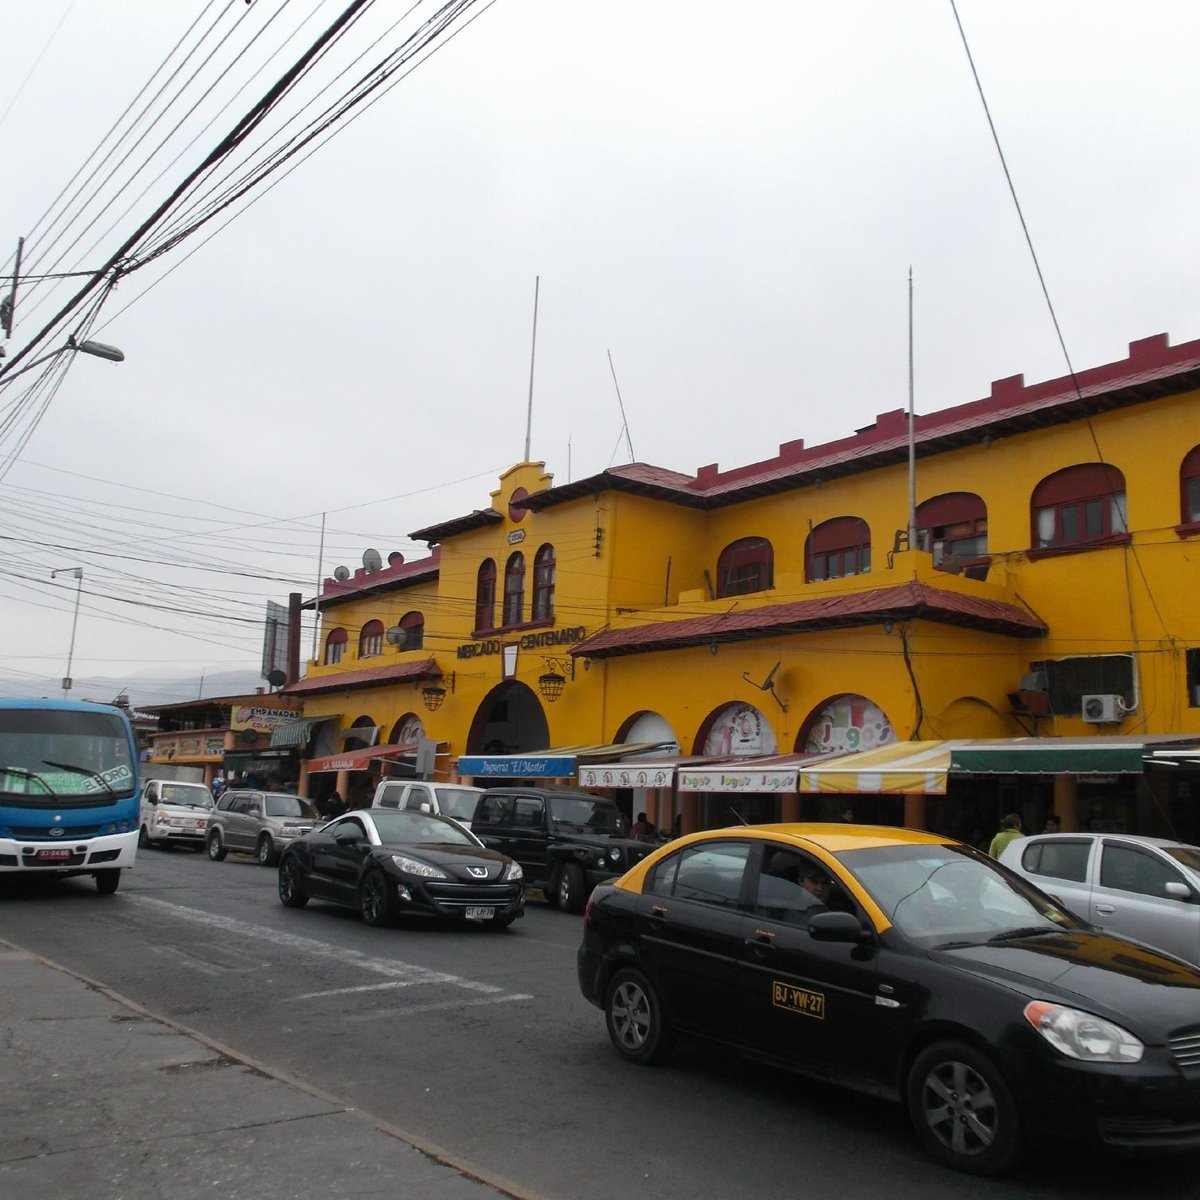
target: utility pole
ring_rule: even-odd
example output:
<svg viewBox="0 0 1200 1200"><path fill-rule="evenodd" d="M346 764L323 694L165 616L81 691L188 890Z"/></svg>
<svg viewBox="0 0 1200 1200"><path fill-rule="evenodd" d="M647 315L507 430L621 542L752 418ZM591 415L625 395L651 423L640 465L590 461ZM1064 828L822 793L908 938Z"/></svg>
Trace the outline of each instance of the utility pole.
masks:
<svg viewBox="0 0 1200 1200"><path fill-rule="evenodd" d="M73 656L80 603L83 573L83 567L75 567L66 571L51 571L51 579L62 573L69 573L73 575L77 582L70 641L66 671L62 681L63 698L67 699L73 682L71 676Z"/></svg>

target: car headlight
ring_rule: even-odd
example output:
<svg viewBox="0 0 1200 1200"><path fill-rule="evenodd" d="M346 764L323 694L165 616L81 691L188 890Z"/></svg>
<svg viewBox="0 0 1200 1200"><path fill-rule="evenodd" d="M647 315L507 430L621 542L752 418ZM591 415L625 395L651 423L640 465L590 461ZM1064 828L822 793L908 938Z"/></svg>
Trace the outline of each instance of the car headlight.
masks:
<svg viewBox="0 0 1200 1200"><path fill-rule="evenodd" d="M614 864L620 861L621 853L619 847L612 847L609 851L609 858Z"/></svg>
<svg viewBox="0 0 1200 1200"><path fill-rule="evenodd" d="M508 866L505 872L504 879L507 881L514 881L523 879L523 872L519 863L512 861Z"/></svg>
<svg viewBox="0 0 1200 1200"><path fill-rule="evenodd" d="M398 869L409 875L422 878L441 879L449 878L445 872L440 869L426 863L402 855L392 855L391 859Z"/></svg>
<svg viewBox="0 0 1200 1200"><path fill-rule="evenodd" d="M1087 1012L1044 1001L1033 1001L1025 1006L1024 1015L1033 1027L1056 1049L1067 1056L1084 1061L1127 1063L1140 1062L1145 1048L1140 1040L1123 1028Z"/></svg>

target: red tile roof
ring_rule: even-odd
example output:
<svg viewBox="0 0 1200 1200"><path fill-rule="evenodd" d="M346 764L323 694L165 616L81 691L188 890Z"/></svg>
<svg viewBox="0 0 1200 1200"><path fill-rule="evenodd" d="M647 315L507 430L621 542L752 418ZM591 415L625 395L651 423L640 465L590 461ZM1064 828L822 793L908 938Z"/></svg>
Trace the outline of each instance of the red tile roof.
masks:
<svg viewBox="0 0 1200 1200"><path fill-rule="evenodd" d="M439 678L443 673L433 658L419 661L367 669L328 672L308 678L286 686L280 690L286 695L310 695L319 693L340 691L351 688L365 688L388 685L400 682Z"/></svg>
<svg viewBox="0 0 1200 1200"><path fill-rule="evenodd" d="M358 568L346 579L326 578L323 583L320 598L321 609L360 599L371 594L396 590L438 577L441 549L436 546L427 557L407 563L400 554L392 556L394 561L376 571ZM302 608L313 608L317 605L313 599L303 602Z"/></svg>
<svg viewBox="0 0 1200 1200"><path fill-rule="evenodd" d="M634 627L603 631L569 648L575 657L600 658L825 629L854 627L894 620L921 619L949 625L969 627L1006 636L1028 638L1046 636L1047 628L1038 618L1017 605L946 591L913 581L899 586L758 607L700 617L658 620Z"/></svg>
<svg viewBox="0 0 1200 1200"><path fill-rule="evenodd" d="M1074 420L1098 413L1200 388L1200 339L1172 347L1164 333L1130 343L1128 358L1052 380L1026 386L1020 374L993 382L989 397L915 417L914 444L919 457ZM903 408L878 415L874 423L845 438L810 448L800 439L783 444L776 458L721 471L717 463L701 467L693 477L643 464L612 468L593 476L529 495L524 504L533 511L605 490L628 491L699 509L715 508L907 460L909 419Z"/></svg>

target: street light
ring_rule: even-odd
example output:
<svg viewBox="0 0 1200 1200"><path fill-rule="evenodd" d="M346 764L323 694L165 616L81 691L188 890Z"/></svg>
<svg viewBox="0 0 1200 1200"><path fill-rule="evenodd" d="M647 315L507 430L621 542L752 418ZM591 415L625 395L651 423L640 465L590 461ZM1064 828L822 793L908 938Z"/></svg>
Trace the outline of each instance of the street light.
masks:
<svg viewBox="0 0 1200 1200"><path fill-rule="evenodd" d="M125 358L124 352L117 347L101 342L89 340L77 342L72 335L66 345L39 357L14 372L6 373L0 366L0 387L12 379L60 354L71 351L78 352L115 362L122 362Z"/></svg>
<svg viewBox="0 0 1200 1200"><path fill-rule="evenodd" d="M72 574L77 581L77 585L66 672L62 682L63 698L66 699L72 686L71 672L82 585L83 567L51 571L51 579L55 578L59 574Z"/></svg>

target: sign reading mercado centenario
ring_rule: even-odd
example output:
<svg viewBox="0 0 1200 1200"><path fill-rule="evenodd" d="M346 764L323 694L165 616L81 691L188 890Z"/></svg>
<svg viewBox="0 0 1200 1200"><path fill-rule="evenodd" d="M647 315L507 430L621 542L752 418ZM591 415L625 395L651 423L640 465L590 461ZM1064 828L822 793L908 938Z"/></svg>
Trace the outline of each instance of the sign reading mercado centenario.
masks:
<svg viewBox="0 0 1200 1200"><path fill-rule="evenodd" d="M581 626L552 630L546 630L524 634L517 638L515 643L522 650L535 650L575 644L583 640L587 635L586 627ZM455 656L459 659L466 659L499 654L503 646L512 643L503 639L491 638L458 645Z"/></svg>

